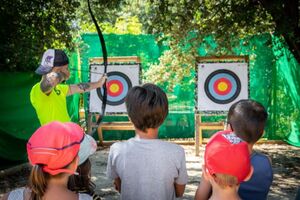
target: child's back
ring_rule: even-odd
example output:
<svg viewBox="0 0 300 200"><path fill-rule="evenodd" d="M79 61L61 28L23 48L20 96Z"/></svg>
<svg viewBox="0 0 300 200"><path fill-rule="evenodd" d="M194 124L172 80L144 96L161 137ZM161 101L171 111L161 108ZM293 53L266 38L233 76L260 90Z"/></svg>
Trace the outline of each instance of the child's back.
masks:
<svg viewBox="0 0 300 200"><path fill-rule="evenodd" d="M122 199L159 199L166 200L175 198L174 180L177 184L185 185L187 181L185 157L183 148L175 144L170 143L158 140L159 139L142 139L137 136L125 142L116 143L111 147L109 160L108 163L108 174L111 174L113 179L118 177L122 180L121 189L121 193ZM115 167L118 174L114 174L110 169Z"/></svg>
<svg viewBox="0 0 300 200"><path fill-rule="evenodd" d="M166 95L160 88L152 84L144 84L146 85L133 87L129 92L126 99L126 105L129 117L135 127L136 137L124 142L119 142L112 145L109 153L107 169L107 176L115 180L115 187L121 194L121 199L152 200L169 200L183 195L184 189L188 179L185 160L185 156L183 148L178 145L158 140L158 129L165 119L168 113L168 103Z"/></svg>
<svg viewBox="0 0 300 200"><path fill-rule="evenodd" d="M249 181L245 182L242 183L239 188L239 196L244 200L251 200L253 199L258 200L262 200L267 199L267 196L271 185L273 180L273 172L270 160L266 155L254 151L251 155L251 163L254 169L252 176Z"/></svg>
<svg viewBox="0 0 300 200"><path fill-rule="evenodd" d="M250 99L245 100L241 100L235 103L230 107L227 118L228 118L228 129L233 132L239 137L243 140L248 143L249 148L251 155L251 165L253 166L254 170L252 177L246 182L241 183L239 189L239 196L244 200L262 200L267 199L267 195L273 180L273 172L270 160L266 155L259 153L254 152L253 149L254 144L261 138L263 134L266 121L268 115L264 107L259 103ZM211 190L211 185L206 181L202 178L201 182L196 192L195 199L200 200L209 198Z"/></svg>

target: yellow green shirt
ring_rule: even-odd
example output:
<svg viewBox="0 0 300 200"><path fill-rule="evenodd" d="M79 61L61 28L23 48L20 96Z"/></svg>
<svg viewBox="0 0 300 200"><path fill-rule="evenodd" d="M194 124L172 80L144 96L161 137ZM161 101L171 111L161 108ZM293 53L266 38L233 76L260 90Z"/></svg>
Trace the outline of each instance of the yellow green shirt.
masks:
<svg viewBox="0 0 300 200"><path fill-rule="evenodd" d="M41 91L39 82L32 87L30 94L30 99L32 104L36 111L39 120L41 125L54 121L67 122L71 121L67 110L66 97L69 89L69 85L58 84L52 91L48 96Z"/></svg>

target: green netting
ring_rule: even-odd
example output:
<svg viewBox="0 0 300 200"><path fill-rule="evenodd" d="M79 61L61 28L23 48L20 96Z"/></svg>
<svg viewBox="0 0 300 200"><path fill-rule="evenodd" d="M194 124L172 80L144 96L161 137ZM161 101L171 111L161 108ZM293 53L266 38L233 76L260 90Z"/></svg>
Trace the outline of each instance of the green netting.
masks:
<svg viewBox="0 0 300 200"><path fill-rule="evenodd" d="M272 40L273 44L272 49L276 58L276 75L273 76L279 77L275 85L274 95L273 99L275 103L273 111L274 118L275 123L273 128L275 136L282 138L287 142L292 145L300 147L300 85L300 66L299 64L291 53L286 47L280 38L272 36Z"/></svg>
<svg viewBox="0 0 300 200"><path fill-rule="evenodd" d="M294 140L299 137L299 71L296 70L299 65L292 56L283 42L268 34L257 36L241 41L239 46L233 47L235 55L248 55L250 58L250 98L254 99L260 102L267 108L270 117L267 123L266 132L264 136L269 139L287 139L292 144L299 145L299 139ZM160 127L159 138L188 138L194 136L194 108L195 84L186 84L190 79L194 79L194 71L190 77L186 77L182 84L177 85L173 93L168 92L170 107L170 114L161 128ZM169 47L156 43L153 35L119 35L111 34L104 36L107 46L108 56L139 56L142 60L142 71L147 70L149 65L158 61L159 56ZM102 55L97 34L83 34L82 38L84 42L80 51L81 68L85 70L89 69L88 58L101 57ZM104 140L117 139L125 139L131 136L117 132L104 132ZM203 121L225 120L224 116L208 116L203 118ZM203 56L208 55L204 45L199 47L199 55ZM88 81L89 77L88 73L82 73L82 80ZM217 46L211 38L207 38L208 43L213 47ZM106 117L105 121L116 121L120 119L111 117ZM87 96L85 96L85 101L84 108L88 111ZM179 131L178 124L184 124L182 130ZM204 136L210 137L211 132L205 132ZM275 47L279 44L280 48Z"/></svg>
<svg viewBox="0 0 300 200"><path fill-rule="evenodd" d="M259 101L267 108L270 117L267 125L265 137L269 139L282 139L295 146L300 146L299 138L300 116L299 110L300 104L300 76L299 65L287 48L284 42L273 36L267 34L250 38L247 40L241 41L240 46L234 48L235 55L249 55L250 59L250 97ZM26 154L25 147L26 141L39 125L35 112L30 103L29 94L31 87L41 78L31 73L7 73L1 72L0 77L1 100L0 131L1 136L0 143L0 161L4 164L3 160L15 163L26 160ZM186 77L182 83L176 86L174 92L168 94L170 105L170 114L160 129L159 134L159 138L190 138L194 137L194 108L195 84L188 84L188 80L194 79L194 71L190 77ZM153 35L114 35L105 35L105 40L107 44L107 49L109 57L118 56L139 56L142 61L142 71L147 70L149 65L158 61L164 50L168 49L166 45L156 43ZM82 36L83 42L78 51L70 54L70 68L74 69L81 68L80 77L78 76L77 71L71 71L71 78L68 82L72 83L85 82L89 82L89 74L84 71L89 69L88 62L88 58L101 57L102 53L100 49L98 37L96 34L86 34ZM68 109L73 121L78 122L78 115L80 94L68 99ZM133 136L134 132L129 132L125 134L121 131L104 132L104 140L122 139L126 139ZM203 118L203 121L225 120L224 116L208 117ZM125 117L105 117L105 121L122 121ZM199 55L206 56L206 49L203 47L199 47ZM88 111L87 95L84 95L84 108ZM203 135L208 138L212 132L208 132Z"/></svg>

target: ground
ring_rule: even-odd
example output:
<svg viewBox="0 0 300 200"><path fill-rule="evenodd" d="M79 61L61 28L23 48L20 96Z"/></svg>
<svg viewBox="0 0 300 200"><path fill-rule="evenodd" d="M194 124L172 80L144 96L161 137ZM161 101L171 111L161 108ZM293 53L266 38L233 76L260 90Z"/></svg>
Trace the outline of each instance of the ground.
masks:
<svg viewBox="0 0 300 200"><path fill-rule="evenodd" d="M266 154L270 156L272 160L272 164L274 172L274 179L268 199L273 200L282 200L295 199L297 191L300 186L300 149L286 144L260 144L255 146L255 150ZM97 186L96 191L102 198L104 200L118 199L118 193L113 188L112 182L106 178L105 173L109 148L101 148L91 157L92 163L92 178ZM189 179L183 199L188 200L194 199L194 195L201 176L201 164L202 166L204 148L203 145L200 149L200 157L195 156L194 146L190 145L181 145L184 147L186 154L186 159ZM0 197L6 192L17 187L25 185L30 170L27 164L23 166L0 172Z"/></svg>

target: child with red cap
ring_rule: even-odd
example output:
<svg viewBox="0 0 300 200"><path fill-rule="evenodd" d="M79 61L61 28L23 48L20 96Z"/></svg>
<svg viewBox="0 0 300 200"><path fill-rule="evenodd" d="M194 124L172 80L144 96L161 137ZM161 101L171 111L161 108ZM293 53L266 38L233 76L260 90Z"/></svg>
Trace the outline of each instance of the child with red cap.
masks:
<svg viewBox="0 0 300 200"><path fill-rule="evenodd" d="M33 200L50 199L56 200L57 199L91 200L92 196L85 194L77 194L68 189L67 185L69 176L76 173L77 166L80 159L78 156L80 149L85 148L80 144L91 144L85 141L87 138L80 126L74 123L70 122L63 123L55 121L47 124L39 128L35 132L30 138L27 144L27 149L28 159L32 166L31 172L27 187L14 190L4 196L4 199L12 200L15 199Z"/></svg>
<svg viewBox="0 0 300 200"><path fill-rule="evenodd" d="M223 131L217 133L211 138L206 147L205 152L205 164L203 167L204 178L209 181L212 186L212 194L210 199L222 200L222 199L226 200L230 199L231 200L240 199L237 191L240 183L247 180L251 177L253 170L250 161L250 156L248 146L246 142L237 137L234 133L230 133L227 131Z"/></svg>
<svg viewBox="0 0 300 200"><path fill-rule="evenodd" d="M249 99L245 99L237 102L232 105L229 110L227 118L228 123L227 126L228 133L233 133L247 143L251 155L250 160L253 167L253 173L250 179L246 182L242 182L239 187L238 192L239 196L244 200L266 200L271 185L273 180L273 172L270 158L264 154L254 151L253 148L254 144L263 136L264 130L265 125L268 115L263 105L256 101ZM210 198L211 192L211 184L202 177L201 181L196 192L195 199L198 200L206 200Z"/></svg>

